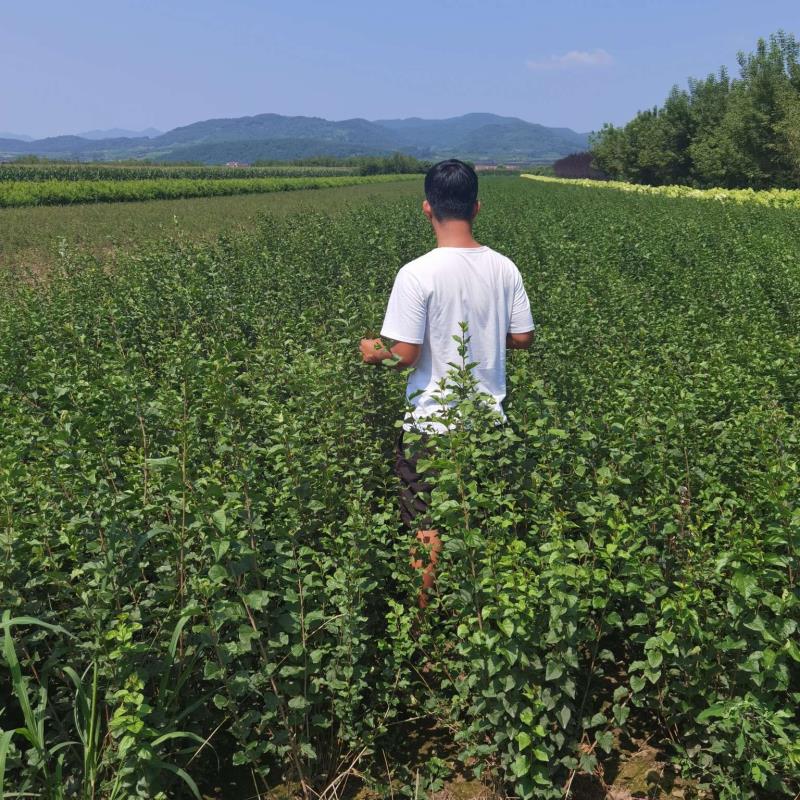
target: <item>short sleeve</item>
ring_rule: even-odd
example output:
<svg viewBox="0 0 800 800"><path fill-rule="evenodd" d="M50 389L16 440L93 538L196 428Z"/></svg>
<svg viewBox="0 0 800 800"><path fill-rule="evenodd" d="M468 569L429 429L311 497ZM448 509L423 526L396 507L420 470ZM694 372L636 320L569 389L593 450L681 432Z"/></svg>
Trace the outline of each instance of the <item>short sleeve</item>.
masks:
<svg viewBox="0 0 800 800"><path fill-rule="evenodd" d="M532 331L535 327L531 312L529 299L525 290L522 278L518 268L514 267L515 274L514 278L512 303L508 331L510 333L524 333Z"/></svg>
<svg viewBox="0 0 800 800"><path fill-rule="evenodd" d="M418 280L404 268L397 275L390 296L380 336L411 344L423 344L427 318L427 299Z"/></svg>

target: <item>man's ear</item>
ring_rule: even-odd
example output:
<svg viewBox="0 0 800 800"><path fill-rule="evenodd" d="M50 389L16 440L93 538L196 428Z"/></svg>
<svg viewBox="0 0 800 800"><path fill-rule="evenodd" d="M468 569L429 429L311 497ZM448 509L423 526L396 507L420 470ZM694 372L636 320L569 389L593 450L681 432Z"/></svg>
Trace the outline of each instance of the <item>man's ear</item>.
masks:
<svg viewBox="0 0 800 800"><path fill-rule="evenodd" d="M433 218L433 212L429 202L425 199L422 204L422 210L424 214L430 222Z"/></svg>
<svg viewBox="0 0 800 800"><path fill-rule="evenodd" d="M477 216L481 208L481 202L477 200L474 206L472 218L473 219Z"/></svg>

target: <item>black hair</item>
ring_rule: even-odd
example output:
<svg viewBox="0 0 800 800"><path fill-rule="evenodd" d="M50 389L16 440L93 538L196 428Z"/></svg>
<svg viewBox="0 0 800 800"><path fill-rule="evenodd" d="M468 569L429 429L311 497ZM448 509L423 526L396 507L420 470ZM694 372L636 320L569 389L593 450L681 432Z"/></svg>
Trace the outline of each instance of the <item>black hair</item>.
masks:
<svg viewBox="0 0 800 800"><path fill-rule="evenodd" d="M457 159L449 159L433 165L426 174L424 184L425 195L437 220L442 221L452 219L471 221L478 192L478 178L474 168Z"/></svg>

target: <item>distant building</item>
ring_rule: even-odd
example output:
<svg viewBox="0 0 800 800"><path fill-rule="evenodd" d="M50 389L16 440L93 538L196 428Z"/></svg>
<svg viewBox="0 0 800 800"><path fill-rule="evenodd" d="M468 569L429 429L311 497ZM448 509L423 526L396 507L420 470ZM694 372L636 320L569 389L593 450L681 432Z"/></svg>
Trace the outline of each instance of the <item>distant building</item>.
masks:
<svg viewBox="0 0 800 800"><path fill-rule="evenodd" d="M553 166L555 177L570 178L603 180L608 178L605 174L593 166L593 156L591 152L586 151L569 155L554 162Z"/></svg>
<svg viewBox="0 0 800 800"><path fill-rule="evenodd" d="M476 172L510 171L517 171L523 169L524 165L517 163L512 163L476 163L475 168Z"/></svg>

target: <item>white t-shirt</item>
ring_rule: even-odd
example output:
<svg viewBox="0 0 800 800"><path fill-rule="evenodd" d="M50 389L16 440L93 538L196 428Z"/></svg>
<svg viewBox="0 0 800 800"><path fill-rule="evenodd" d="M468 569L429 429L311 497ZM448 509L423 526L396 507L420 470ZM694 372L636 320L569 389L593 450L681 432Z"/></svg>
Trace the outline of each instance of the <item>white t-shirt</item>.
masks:
<svg viewBox="0 0 800 800"><path fill-rule="evenodd" d="M473 371L480 391L492 397L497 411L504 416L501 404L506 394L505 370L507 333L523 333L535 329L529 302L519 270L511 260L486 246L472 248L439 247L403 266L396 276L380 335L397 341L422 345L421 354L408 380L407 395L413 407L413 414L403 423L406 430L415 427L441 432L445 430L441 423L424 422L425 418L441 413L439 382L450 369L449 362L460 363L458 345L452 336L461 336L460 322L467 321L469 340L468 362L479 362Z"/></svg>

